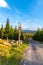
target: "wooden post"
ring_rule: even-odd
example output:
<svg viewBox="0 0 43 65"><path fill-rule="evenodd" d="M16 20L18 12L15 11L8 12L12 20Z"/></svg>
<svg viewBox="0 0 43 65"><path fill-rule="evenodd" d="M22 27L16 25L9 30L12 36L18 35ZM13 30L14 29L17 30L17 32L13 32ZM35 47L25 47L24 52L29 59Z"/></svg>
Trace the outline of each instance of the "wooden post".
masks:
<svg viewBox="0 0 43 65"><path fill-rule="evenodd" d="M8 36L7 38L7 43L8 41Z"/></svg>
<svg viewBox="0 0 43 65"><path fill-rule="evenodd" d="M21 31L21 24L19 22L18 26L19 38L19 45L20 47L20 43Z"/></svg>

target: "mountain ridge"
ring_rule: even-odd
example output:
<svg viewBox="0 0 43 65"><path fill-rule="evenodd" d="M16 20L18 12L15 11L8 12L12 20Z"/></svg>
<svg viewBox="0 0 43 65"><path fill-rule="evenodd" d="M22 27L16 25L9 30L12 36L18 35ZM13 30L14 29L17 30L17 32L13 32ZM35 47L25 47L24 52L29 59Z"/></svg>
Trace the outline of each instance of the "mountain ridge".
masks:
<svg viewBox="0 0 43 65"><path fill-rule="evenodd" d="M35 33L37 31L33 30L22 30L22 32L29 33Z"/></svg>

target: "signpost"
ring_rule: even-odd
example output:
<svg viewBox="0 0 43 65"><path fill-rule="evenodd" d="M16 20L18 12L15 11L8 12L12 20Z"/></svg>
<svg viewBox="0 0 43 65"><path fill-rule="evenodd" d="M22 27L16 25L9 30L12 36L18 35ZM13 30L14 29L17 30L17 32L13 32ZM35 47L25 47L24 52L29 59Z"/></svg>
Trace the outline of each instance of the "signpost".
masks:
<svg viewBox="0 0 43 65"><path fill-rule="evenodd" d="M19 44L20 46L20 42L21 32L21 25L22 24L18 23L18 27L19 37Z"/></svg>

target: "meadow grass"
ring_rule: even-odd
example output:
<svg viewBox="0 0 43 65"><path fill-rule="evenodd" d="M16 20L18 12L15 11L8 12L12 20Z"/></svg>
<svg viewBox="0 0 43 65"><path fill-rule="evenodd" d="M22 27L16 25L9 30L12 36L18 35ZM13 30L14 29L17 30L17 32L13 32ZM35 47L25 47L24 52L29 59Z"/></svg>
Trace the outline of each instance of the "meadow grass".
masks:
<svg viewBox="0 0 43 65"><path fill-rule="evenodd" d="M0 44L0 65L20 65L21 60L24 52L27 46L27 45L28 44L25 43L21 44L19 47L15 46L17 47L13 46L8 46L4 44Z"/></svg>

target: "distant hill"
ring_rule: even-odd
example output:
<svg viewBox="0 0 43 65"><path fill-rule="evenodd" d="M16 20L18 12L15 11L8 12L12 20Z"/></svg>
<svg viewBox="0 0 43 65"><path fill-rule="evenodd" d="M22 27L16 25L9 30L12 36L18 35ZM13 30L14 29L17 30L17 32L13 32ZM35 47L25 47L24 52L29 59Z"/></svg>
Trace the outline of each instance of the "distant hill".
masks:
<svg viewBox="0 0 43 65"><path fill-rule="evenodd" d="M23 32L28 33L35 33L37 31L31 30L22 30Z"/></svg>

